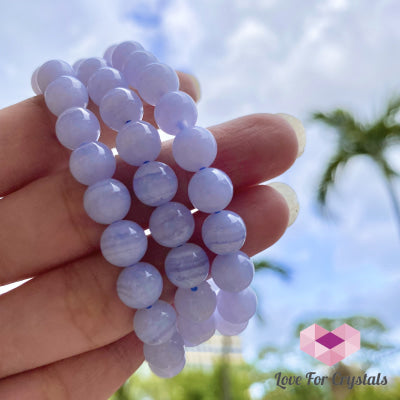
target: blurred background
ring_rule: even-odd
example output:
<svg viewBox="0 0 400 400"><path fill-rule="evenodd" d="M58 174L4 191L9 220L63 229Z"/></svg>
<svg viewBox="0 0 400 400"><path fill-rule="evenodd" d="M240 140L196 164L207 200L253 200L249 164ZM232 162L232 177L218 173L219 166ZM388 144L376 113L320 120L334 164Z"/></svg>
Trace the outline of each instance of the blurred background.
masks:
<svg viewBox="0 0 400 400"><path fill-rule="evenodd" d="M400 107L400 2L395 0L360 1L340 0L192 0L117 0L113 1L85 0L63 2L46 0L1 2L0 25L0 106L4 107L32 95L30 79L33 70L48 59L60 58L72 63L81 57L100 56L109 45L126 40L137 40L164 62L198 77L202 90L198 125L209 126L244 114L260 112L292 114L303 121L307 132L307 149L291 170L277 179L290 185L298 194L301 214L279 242L254 258L258 269L254 286L259 296L259 314L239 338L226 339L218 337L192 354L186 370L173 380L159 380L144 368L114 395L114 399L331 399L400 399L400 387L396 377L400 372L400 285L400 218L399 205L400 187L397 173L400 167L400 121L397 114ZM380 373L388 377L389 385L382 387L359 387L341 392L328 387L301 387L284 391L275 385L273 375L277 370L300 375L312 370L326 375L334 372L299 350L298 329L320 320L325 329L335 328L345 322L360 330L363 341L361 350L336 366L351 375L366 371L370 375Z"/></svg>

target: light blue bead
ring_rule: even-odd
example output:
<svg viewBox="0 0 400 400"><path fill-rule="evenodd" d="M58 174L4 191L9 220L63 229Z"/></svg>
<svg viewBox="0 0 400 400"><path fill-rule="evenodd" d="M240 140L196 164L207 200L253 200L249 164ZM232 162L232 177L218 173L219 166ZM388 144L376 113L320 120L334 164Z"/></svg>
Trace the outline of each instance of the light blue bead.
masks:
<svg viewBox="0 0 400 400"><path fill-rule="evenodd" d="M56 60L50 60L44 63L39 69L37 75L37 82L40 89L42 93L44 93L48 85L53 81L59 77L64 75L69 76L75 76L75 73L72 67L66 62L62 60Z"/></svg>
<svg viewBox="0 0 400 400"><path fill-rule="evenodd" d="M154 374L161 378L172 378L179 374L183 369L185 367L186 361L185 357L183 357L183 358L179 364L175 366L163 369L153 365L149 363L149 367Z"/></svg>
<svg viewBox="0 0 400 400"><path fill-rule="evenodd" d="M76 75L76 71L77 72L80 65L84 60L85 62L85 58L80 58L82 59L79 59L75 62L74 63L72 66L73 70L75 73Z"/></svg>
<svg viewBox="0 0 400 400"><path fill-rule="evenodd" d="M184 288L191 288L196 286L205 281L208 275L210 266L208 258L204 250L199 246L192 243L188 243L170 250L165 260L165 272L169 280L176 286Z"/></svg>
<svg viewBox="0 0 400 400"><path fill-rule="evenodd" d="M34 71L31 78L31 85L32 89L36 95L38 95L42 93L38 85L37 78L38 72L40 67L37 67Z"/></svg>
<svg viewBox="0 0 400 400"><path fill-rule="evenodd" d="M195 225L193 216L188 208L183 205L183 204L175 202L168 202L156 208L151 215L149 222L149 226L152 236L155 241L163 246L170 247L176 247L188 241L193 234Z"/></svg>
<svg viewBox="0 0 400 400"><path fill-rule="evenodd" d="M107 67L107 62L102 58L96 57L92 57L81 61L76 71L77 77L85 86L89 83L88 82L89 78L93 75L94 72L101 68L106 67Z"/></svg>
<svg viewBox="0 0 400 400"><path fill-rule="evenodd" d="M185 128L192 127L196 124L198 114L196 105L192 98L187 94L181 91L176 91L174 92L170 92L165 94L156 105L154 111L154 116L159 128L163 130L163 131L172 135L176 135Z"/></svg>
<svg viewBox="0 0 400 400"><path fill-rule="evenodd" d="M79 80L71 76L61 76L50 83L47 87L44 93L45 101L47 106L52 113L58 116L63 112L72 107L80 107L85 108L89 101L87 89Z"/></svg>
<svg viewBox="0 0 400 400"><path fill-rule="evenodd" d="M227 174L220 170L215 168L206 168L200 170L193 175L188 186L188 195L194 207L201 211L209 213L220 211L226 207L231 201L233 194L233 186L231 181Z"/></svg>
<svg viewBox="0 0 400 400"><path fill-rule="evenodd" d="M143 69L149 64L152 63L157 62L157 58L151 53L144 50L140 50L134 52L129 55L123 67L122 71L124 76L128 83L131 87L136 88L138 81L138 77Z"/></svg>
<svg viewBox="0 0 400 400"><path fill-rule="evenodd" d="M112 66L112 56L113 52L118 45L119 44L114 44L110 46L109 46L104 53L103 57L106 61L108 66Z"/></svg>
<svg viewBox="0 0 400 400"><path fill-rule="evenodd" d="M153 161L142 165L135 173L133 181L133 188L136 195L140 201L149 206L159 206L171 200L177 192L178 182L177 178L173 170L167 165L161 162Z"/></svg>
<svg viewBox="0 0 400 400"><path fill-rule="evenodd" d="M140 262L132 266L123 269L118 278L117 283L117 293L122 302L129 307L137 309L145 308L154 304L159 298L162 292L163 282L160 272L151 264L143 262Z"/></svg>
<svg viewBox="0 0 400 400"><path fill-rule="evenodd" d="M153 63L146 66L141 72L138 78L137 89L143 100L152 105L156 105L160 100L162 96L169 92L177 91L179 87L179 80L177 74L172 68L165 64L159 63Z"/></svg>
<svg viewBox="0 0 400 400"><path fill-rule="evenodd" d="M100 142L90 142L82 145L73 151L70 156L69 165L71 173L77 181L85 185L91 185L103 179L111 178L115 172L116 166L115 158L111 150L104 144Z"/></svg>
<svg viewBox="0 0 400 400"><path fill-rule="evenodd" d="M173 155L175 160L180 167L186 170L194 172L204 167L209 167L215 160L217 153L217 144L215 138L209 130L196 126L182 130L174 139L172 149Z"/></svg>
<svg viewBox="0 0 400 400"><path fill-rule="evenodd" d="M184 340L185 346L189 347L193 347L205 342L213 336L215 332L215 323L213 315L211 317L204 321L197 323L185 318L178 316L177 323L177 327L179 332Z"/></svg>
<svg viewBox="0 0 400 400"><path fill-rule="evenodd" d="M218 312L218 310L215 310L214 317L216 328L220 334L224 335L225 336L235 336L239 334L245 330L248 325L248 321L242 322L244 323L234 324L223 319Z"/></svg>
<svg viewBox="0 0 400 400"><path fill-rule="evenodd" d="M136 312L134 317L133 326L137 337L143 342L150 345L159 345L170 340L176 331L176 313L173 307L167 303L159 299L150 309L141 309Z"/></svg>
<svg viewBox="0 0 400 400"><path fill-rule="evenodd" d="M227 292L220 290L217 295L217 311L224 320L234 324L241 324L246 322L255 314L257 307L257 299L256 295L252 289L249 287L244 290L236 293Z"/></svg>
<svg viewBox="0 0 400 400"><path fill-rule="evenodd" d="M86 190L84 196L84 207L88 215L95 221L102 224L110 224L124 218L127 214L130 208L131 202L131 198L128 190L124 184L114 179L106 179L89 186Z"/></svg>
<svg viewBox="0 0 400 400"><path fill-rule="evenodd" d="M126 82L119 71L113 68L109 67L105 67L99 69L93 73L88 82L88 92L90 97L95 104L99 105L102 99L107 92L112 89L118 87L128 87Z"/></svg>
<svg viewBox="0 0 400 400"><path fill-rule="evenodd" d="M237 251L243 246L246 238L246 227L241 217L232 211L224 210L222 211L208 216L203 223L202 228L202 237L205 244L211 251L217 254L225 254Z"/></svg>
<svg viewBox="0 0 400 400"><path fill-rule="evenodd" d="M150 345L144 344L143 349L145 360L154 367L164 369L170 369L175 367L181 364L183 359L184 359L185 353L183 345L171 339L169 341L160 345Z"/></svg>
<svg viewBox="0 0 400 400"><path fill-rule="evenodd" d="M121 267L128 267L133 265L140 261L144 255L147 249L147 238L142 227L134 222L126 220L122 220L113 223L104 230L100 242L100 248L105 259L112 264Z"/></svg>
<svg viewBox="0 0 400 400"><path fill-rule="evenodd" d="M127 59L132 52L140 50L143 50L143 46L139 43L134 41L126 41L117 45L114 49L111 56L112 62L113 67L121 71Z"/></svg>
<svg viewBox="0 0 400 400"><path fill-rule="evenodd" d="M98 141L100 134L100 124L94 113L87 109L75 107L76 108L71 108L65 111L58 117L55 128L57 137L61 144L70 149L73 150L77 148L84 143Z"/></svg>
<svg viewBox="0 0 400 400"><path fill-rule="evenodd" d="M143 121L131 122L124 125L119 131L116 138L116 146L119 156L126 162L131 165L140 166L146 161L154 161L160 153L161 149L161 142L159 132L150 124Z"/></svg>
<svg viewBox="0 0 400 400"><path fill-rule="evenodd" d="M212 264L211 275L214 281L219 288L225 291L232 292L238 292L243 290L251 284L254 276L254 265L250 258L244 253L240 251L216 256Z"/></svg>
<svg viewBox="0 0 400 400"><path fill-rule="evenodd" d="M137 121L141 119L143 115L143 107L142 102L138 95L129 89L119 87L110 90L105 94L100 103L100 114L105 124L106 124L112 129L117 131L123 127L127 123L131 121Z"/></svg>

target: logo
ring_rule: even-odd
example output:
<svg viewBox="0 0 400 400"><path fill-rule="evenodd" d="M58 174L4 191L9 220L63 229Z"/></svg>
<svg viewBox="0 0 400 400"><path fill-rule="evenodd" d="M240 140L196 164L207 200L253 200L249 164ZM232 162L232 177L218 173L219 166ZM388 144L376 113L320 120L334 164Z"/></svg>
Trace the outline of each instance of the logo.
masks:
<svg viewBox="0 0 400 400"><path fill-rule="evenodd" d="M360 349L360 332L348 325L344 324L332 331L329 331L316 324L314 324L300 332L300 349L306 353L327 365L332 366Z"/></svg>

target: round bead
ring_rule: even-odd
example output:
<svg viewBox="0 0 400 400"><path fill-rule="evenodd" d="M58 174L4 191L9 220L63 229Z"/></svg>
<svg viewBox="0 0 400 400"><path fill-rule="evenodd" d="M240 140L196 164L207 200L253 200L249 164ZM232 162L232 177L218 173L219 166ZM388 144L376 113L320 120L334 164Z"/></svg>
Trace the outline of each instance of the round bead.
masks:
<svg viewBox="0 0 400 400"><path fill-rule="evenodd" d="M101 68L106 67L107 67L107 62L102 58L96 57L92 57L81 61L83 62L79 64L77 71L77 78L85 85L89 84L88 83L89 78L91 77L94 72Z"/></svg>
<svg viewBox="0 0 400 400"><path fill-rule="evenodd" d="M196 123L198 114L196 105L192 98L187 94L181 91L177 91L171 92L165 94L156 105L154 111L154 117L160 129L172 135L176 135L184 129L189 127L193 127Z"/></svg>
<svg viewBox="0 0 400 400"><path fill-rule="evenodd" d="M149 226L153 239L158 243L166 247L176 247L188 241L193 234L195 225L194 218L189 209L180 203L174 202L168 202L156 208L151 215L149 222Z"/></svg>
<svg viewBox="0 0 400 400"><path fill-rule="evenodd" d="M76 71L77 72L80 65L84 60L85 62L85 58L81 58L74 62L74 64L72 66L73 70L75 73L76 75Z"/></svg>
<svg viewBox="0 0 400 400"><path fill-rule="evenodd" d="M233 186L231 181L227 174L220 170L215 168L204 168L195 173L190 180L188 188L188 195L194 207L201 211L208 213L216 212L224 209L231 201L233 194Z"/></svg>
<svg viewBox="0 0 400 400"><path fill-rule="evenodd" d="M177 327L179 332L184 340L185 346L192 347L196 346L208 340L214 335L215 331L215 324L214 317L212 316L206 320L197 323L179 316L178 315L177 322Z"/></svg>
<svg viewBox="0 0 400 400"><path fill-rule="evenodd" d="M142 228L136 222L125 220L115 222L106 228L101 236L100 245L101 250L104 257L111 264L121 267L127 267L135 264L142 259L147 249L147 238Z"/></svg>
<svg viewBox="0 0 400 400"><path fill-rule="evenodd" d="M131 198L128 189L120 181L113 179L106 179L89 186L86 190L84 196L84 207L90 218L101 224L110 224L124 218L127 214L130 208L131 202Z"/></svg>
<svg viewBox="0 0 400 400"><path fill-rule="evenodd" d="M159 63L151 63L144 68L138 77L137 88L138 91L143 100L152 105L156 105L160 100L162 96L169 92L177 91L179 87L179 80L177 74L172 68L165 64Z"/></svg>
<svg viewBox="0 0 400 400"><path fill-rule="evenodd" d="M159 132L150 124L143 121L136 122L131 122L124 125L119 131L116 138L116 146L119 156L126 162L131 165L140 166L146 161L154 161L160 153L161 149L161 142Z"/></svg>
<svg viewBox="0 0 400 400"><path fill-rule="evenodd" d="M122 71L125 78L130 86L135 88L137 87L138 77L143 69L149 64L152 63L157 62L157 58L151 53L144 50L140 50L134 52L129 55L123 67Z"/></svg>
<svg viewBox="0 0 400 400"><path fill-rule="evenodd" d="M241 217L232 211L224 210L222 211L208 216L203 223L202 228L202 237L205 244L211 251L217 254L225 254L237 251L243 246L246 238L246 227Z"/></svg>
<svg viewBox="0 0 400 400"><path fill-rule="evenodd" d="M109 46L104 53L103 57L107 63L108 66L112 66L112 56L113 52L118 45L119 44L114 44L110 46Z"/></svg>
<svg viewBox="0 0 400 400"><path fill-rule="evenodd" d="M180 167L186 170L194 172L204 167L209 167L215 159L217 154L217 144L215 139L211 132L204 128L196 126L184 129L174 138L172 149L173 155L175 160Z"/></svg>
<svg viewBox="0 0 400 400"><path fill-rule="evenodd" d="M31 78L31 85L32 89L36 95L38 95L42 93L38 85L37 78L38 72L40 67L37 67L34 71Z"/></svg>
<svg viewBox="0 0 400 400"><path fill-rule="evenodd" d="M111 56L112 62L113 67L122 71L122 69L130 54L135 51L143 50L143 46L139 43L134 41L126 41L117 45L114 49Z"/></svg>
<svg viewBox="0 0 400 400"><path fill-rule="evenodd" d="M143 342L150 345L158 345L167 342L173 336L176 331L176 313L173 307L167 303L161 300L159 300L149 308L137 310L135 314L133 324L135 332L139 339Z"/></svg>
<svg viewBox="0 0 400 400"><path fill-rule="evenodd" d="M96 142L85 143L73 151L70 156L69 165L71 173L77 181L85 185L91 185L103 179L111 178L115 172L116 166L115 158L111 150L104 143L94 141Z"/></svg>
<svg viewBox="0 0 400 400"><path fill-rule="evenodd" d="M105 94L100 103L100 114L104 122L112 129L117 131L123 127L127 123L140 120L143 115L143 107L142 102L137 94L128 89L119 87L110 90Z"/></svg>
<svg viewBox="0 0 400 400"><path fill-rule="evenodd" d="M216 256L212 264L211 275L214 281L220 289L230 292L238 292L243 290L249 286L253 279L254 275L254 265L250 258L244 253L240 251Z"/></svg>
<svg viewBox="0 0 400 400"><path fill-rule="evenodd" d="M89 102L88 93L86 87L77 79L71 76L61 76L50 83L47 87L44 93L45 101L47 106L52 113L58 116L63 112L72 107L80 107L85 108Z"/></svg>
<svg viewBox="0 0 400 400"><path fill-rule="evenodd" d="M76 108L71 108L65 111L58 117L55 128L57 137L61 144L70 149L73 150L77 148L84 143L98 141L100 134L100 124L95 114L88 110L83 108L75 107Z"/></svg>
<svg viewBox="0 0 400 400"><path fill-rule="evenodd" d="M123 269L118 278L117 283L117 292L120 299L123 303L129 307L137 309L145 308L154 304L159 298L162 292L163 284L162 278L160 272L151 264L143 262L140 262L132 266Z"/></svg>
<svg viewBox="0 0 400 400"><path fill-rule="evenodd" d="M155 161L143 164L136 172L133 181L133 188L136 195L140 201L149 206L159 206L171 200L177 192L178 182L177 178L173 170L167 165L163 163Z"/></svg>
<svg viewBox="0 0 400 400"><path fill-rule="evenodd" d="M178 288L175 295L174 303L177 313L184 318L197 322L203 321L209 318L214 312L216 308L216 295L207 282L203 282L191 289L182 288Z"/></svg>
<svg viewBox="0 0 400 400"><path fill-rule="evenodd" d="M75 76L75 73L72 67L66 62L62 60L56 60L50 60L44 63L39 69L37 75L37 82L40 89L42 93L44 93L48 85L53 81L63 75L70 76Z"/></svg>
<svg viewBox="0 0 400 400"><path fill-rule="evenodd" d="M152 345L144 344L143 348L144 356L147 362L153 366L162 369L167 369L175 367L181 364L185 356L185 351L183 345L171 339L167 342L159 345Z"/></svg>
<svg viewBox="0 0 400 400"><path fill-rule="evenodd" d="M235 324L240 324L247 321L255 314L257 306L257 299L253 290L249 287L242 291L235 293L227 292L220 290L217 295L217 309L222 318L228 322Z"/></svg>
<svg viewBox="0 0 400 400"><path fill-rule="evenodd" d="M109 67L105 67L99 69L93 73L88 82L88 89L89 95L93 102L97 105L99 105L102 99L107 92L112 89L118 87L127 87L127 84L124 79L121 75L119 71L113 68Z"/></svg>
<svg viewBox="0 0 400 400"><path fill-rule="evenodd" d="M183 245L170 250L165 260L165 271L168 278L175 286L186 288L191 288L197 286L207 278L209 271L209 267L210 267L208 258L204 250L199 246L192 243L187 243Z"/></svg>
<svg viewBox="0 0 400 400"><path fill-rule="evenodd" d="M223 319L218 312L218 310L215 310L214 317L216 328L220 334L224 335L225 336L234 336L239 334L245 330L248 325L248 321L242 322L244 323L234 324Z"/></svg>
<svg viewBox="0 0 400 400"><path fill-rule="evenodd" d="M164 369L156 367L151 364L149 364L149 366L152 372L156 375L162 378L172 378L177 375L182 371L184 367L186 362L185 357L183 357L182 361L176 366L169 368Z"/></svg>

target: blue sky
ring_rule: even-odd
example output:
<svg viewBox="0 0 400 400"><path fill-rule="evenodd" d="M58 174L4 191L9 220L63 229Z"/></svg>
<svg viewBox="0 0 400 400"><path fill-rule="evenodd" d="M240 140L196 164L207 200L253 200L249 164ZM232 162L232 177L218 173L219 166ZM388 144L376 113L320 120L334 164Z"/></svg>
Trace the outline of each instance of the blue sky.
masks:
<svg viewBox="0 0 400 400"><path fill-rule="evenodd" d="M30 76L35 67L50 58L63 58L70 62L89 55L100 56L108 45L127 39L139 40L162 60L177 68L196 74L200 79L203 95L199 108L199 124L207 126L241 115L256 112L284 112L293 114L303 120L308 134L306 151L290 171L277 179L291 185L299 195L300 216L281 241L257 257L275 260L290 267L293 272L293 280L287 283L268 273L258 275L255 285L260 295L260 305L268 323L262 329L254 322L243 336L246 357L252 358L258 349L269 343L279 344L289 340L294 323L303 319L334 316L344 316L360 313L378 316L390 327L389 341L400 338L400 316L398 312L400 275L399 262L400 239L397 232L386 191L378 171L370 161L362 157L353 160L339 176L336 188L329 198L329 206L335 218L326 218L319 213L315 200L315 190L324 165L335 148L335 133L310 121L310 113L315 110L329 110L338 106L350 109L361 118L369 120L378 114L389 96L400 91L400 31L398 27L400 4L397 0L385 0L365 3L346 0L332 0L299 2L295 0L204 0L200 1L166 0L113 1L73 0L67 3L47 0L33 2L9 2L0 12L0 107L30 97ZM388 155L396 168L400 169L400 151L395 147ZM400 191L398 181L395 190Z"/></svg>

